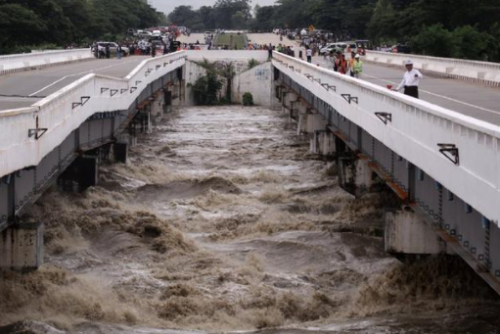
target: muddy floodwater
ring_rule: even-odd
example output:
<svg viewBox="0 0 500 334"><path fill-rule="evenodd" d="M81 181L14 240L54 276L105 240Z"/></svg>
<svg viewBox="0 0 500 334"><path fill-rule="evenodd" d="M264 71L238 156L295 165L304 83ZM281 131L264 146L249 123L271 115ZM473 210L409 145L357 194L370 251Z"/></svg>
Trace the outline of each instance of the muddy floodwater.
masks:
<svg viewBox="0 0 500 334"><path fill-rule="evenodd" d="M296 135L296 125L282 112L259 108L226 107L184 108L157 125L153 133L141 135L138 146L132 147L129 164L103 164L100 185L81 194L64 193L55 188L46 193L24 219L45 222L45 265L37 272L28 274L2 273L0 279L0 333L173 333L261 332L270 334L327 333L500 333L500 302L493 292L460 260L449 257L428 258L404 264L383 252L383 213L400 205L391 193L383 190L355 199L337 186L335 165L308 154L309 138Z"/></svg>

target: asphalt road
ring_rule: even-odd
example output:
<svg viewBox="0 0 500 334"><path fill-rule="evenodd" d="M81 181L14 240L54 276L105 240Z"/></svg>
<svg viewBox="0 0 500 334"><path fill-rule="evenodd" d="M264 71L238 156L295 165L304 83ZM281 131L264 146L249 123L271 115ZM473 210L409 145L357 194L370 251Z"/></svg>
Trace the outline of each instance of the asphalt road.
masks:
<svg viewBox="0 0 500 334"><path fill-rule="evenodd" d="M130 73L138 64L149 57L137 56L118 59L97 59L51 67L39 70L14 73L0 77L0 110L28 107L42 98L51 94L90 73L94 73L119 77L124 77Z"/></svg>

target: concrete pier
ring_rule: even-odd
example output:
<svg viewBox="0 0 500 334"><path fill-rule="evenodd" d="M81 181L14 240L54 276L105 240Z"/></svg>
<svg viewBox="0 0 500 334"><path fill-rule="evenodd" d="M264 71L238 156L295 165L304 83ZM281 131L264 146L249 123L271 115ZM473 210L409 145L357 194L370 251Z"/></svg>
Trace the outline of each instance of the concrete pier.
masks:
<svg viewBox="0 0 500 334"><path fill-rule="evenodd" d="M398 212L390 212L386 213L385 236L385 248L386 252L394 254L421 255L433 255L443 253L448 253L446 243L440 239L434 231L420 218L413 211L402 211Z"/></svg>
<svg viewBox="0 0 500 334"><path fill-rule="evenodd" d="M99 158L96 156L81 156L74 161L71 165L59 178L58 183L62 186L64 190L73 191L83 191L88 188L97 185L99 178Z"/></svg>
<svg viewBox="0 0 500 334"><path fill-rule="evenodd" d="M0 233L0 268L9 270L13 270L25 272L36 270L43 264L43 223L18 223Z"/></svg>
<svg viewBox="0 0 500 334"><path fill-rule="evenodd" d="M126 142L118 142L113 145L113 155L114 161L122 163L127 163L128 158L128 154L129 144Z"/></svg>

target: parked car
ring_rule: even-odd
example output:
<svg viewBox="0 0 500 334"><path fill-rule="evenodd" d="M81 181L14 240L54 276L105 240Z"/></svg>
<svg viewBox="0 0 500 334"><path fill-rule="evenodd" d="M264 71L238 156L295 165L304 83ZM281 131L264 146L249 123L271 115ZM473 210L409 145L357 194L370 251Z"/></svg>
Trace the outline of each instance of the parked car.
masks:
<svg viewBox="0 0 500 334"><path fill-rule="evenodd" d="M372 43L368 40L358 40L356 41L357 47L357 53L361 55L366 55L366 50L372 50L373 48L373 47Z"/></svg>
<svg viewBox="0 0 500 334"><path fill-rule="evenodd" d="M321 49L320 50L320 55L329 54L331 51L336 52L340 52L344 53L348 46L348 44L344 43L329 43L331 44L327 44L327 46Z"/></svg>
<svg viewBox="0 0 500 334"><path fill-rule="evenodd" d="M116 55L118 46L118 44L114 42L97 42L96 45L98 49L99 55L105 55L107 45L108 46L109 45L110 52L112 55ZM128 47L123 46L121 47L122 51L122 56L128 56L130 55L130 51ZM94 52L94 46L91 51Z"/></svg>
<svg viewBox="0 0 500 334"><path fill-rule="evenodd" d="M397 44L392 47L392 53L400 53L407 54L411 53L411 48L409 45L405 44Z"/></svg>

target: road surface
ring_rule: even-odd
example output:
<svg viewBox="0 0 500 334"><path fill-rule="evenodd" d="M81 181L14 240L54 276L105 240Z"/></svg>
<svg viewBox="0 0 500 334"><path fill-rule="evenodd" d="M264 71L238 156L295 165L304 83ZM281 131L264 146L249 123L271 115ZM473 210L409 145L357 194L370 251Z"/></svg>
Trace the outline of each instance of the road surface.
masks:
<svg viewBox="0 0 500 334"><path fill-rule="evenodd" d="M14 73L0 77L0 110L28 107L40 100L40 99L53 93L90 73L94 73L119 77L124 77L129 74L132 70L144 60L149 58L142 56L134 56L120 59L94 59L81 62L59 65L39 70Z"/></svg>

